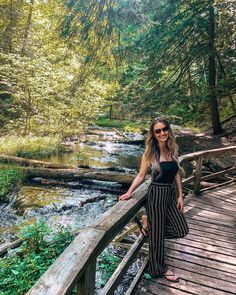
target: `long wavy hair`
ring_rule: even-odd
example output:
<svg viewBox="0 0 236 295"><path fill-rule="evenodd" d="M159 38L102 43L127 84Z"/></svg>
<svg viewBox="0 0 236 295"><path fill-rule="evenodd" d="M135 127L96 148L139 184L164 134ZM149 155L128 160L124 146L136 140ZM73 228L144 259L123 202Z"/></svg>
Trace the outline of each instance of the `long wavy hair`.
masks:
<svg viewBox="0 0 236 295"><path fill-rule="evenodd" d="M166 142L166 146L168 151L167 156L168 160L174 160L177 164L180 170L182 175L184 174L184 171L182 167L180 167L178 159L178 146L176 142L175 137L168 121L161 117L157 117L152 120L146 139L146 146L144 154L147 161L151 169L153 178L158 172L162 174L161 168L160 165L160 150L159 145L154 133L154 125L157 123L163 123L167 128L168 126L168 138Z"/></svg>

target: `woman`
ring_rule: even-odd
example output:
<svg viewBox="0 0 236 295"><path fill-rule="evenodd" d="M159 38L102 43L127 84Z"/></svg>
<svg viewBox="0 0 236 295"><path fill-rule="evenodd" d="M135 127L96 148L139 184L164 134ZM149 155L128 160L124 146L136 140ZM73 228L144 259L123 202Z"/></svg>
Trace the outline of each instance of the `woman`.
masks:
<svg viewBox="0 0 236 295"><path fill-rule="evenodd" d="M164 262L164 238L179 238L188 235L188 226L183 214L183 197L181 175L182 169L179 165L178 160L178 148L172 131L168 122L164 118L158 117L152 120L146 141L146 148L142 158L140 170L127 192L119 197L121 201L129 199L133 191L143 182L148 171L151 167L152 175L152 181L149 187L145 204L147 215L149 230L149 269L152 277L164 276L168 280L172 282L178 282L179 278L170 270L167 267ZM175 189L175 183L178 190L178 198L176 198Z"/></svg>

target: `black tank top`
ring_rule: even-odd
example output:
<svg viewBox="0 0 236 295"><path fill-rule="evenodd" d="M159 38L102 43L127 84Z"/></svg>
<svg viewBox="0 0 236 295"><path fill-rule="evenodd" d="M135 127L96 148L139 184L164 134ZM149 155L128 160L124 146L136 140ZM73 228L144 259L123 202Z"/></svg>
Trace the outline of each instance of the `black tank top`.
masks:
<svg viewBox="0 0 236 295"><path fill-rule="evenodd" d="M160 183L173 183L177 172L178 172L179 168L176 162L174 161L162 161L164 162L160 162L161 171L163 172L159 173L158 174L155 178L155 182Z"/></svg>

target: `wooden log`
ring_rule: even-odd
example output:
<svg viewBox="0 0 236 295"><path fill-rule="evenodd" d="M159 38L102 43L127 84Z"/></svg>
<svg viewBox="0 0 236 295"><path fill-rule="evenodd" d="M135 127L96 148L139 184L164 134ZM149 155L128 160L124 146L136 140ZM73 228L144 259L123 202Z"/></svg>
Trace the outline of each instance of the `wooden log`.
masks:
<svg viewBox="0 0 236 295"><path fill-rule="evenodd" d="M39 177L43 178L60 179L69 179L71 180L90 179L103 181L116 182L127 185L131 184L136 175L131 174L126 174L119 172L108 171L104 170L88 169L52 169L40 168L36 168L24 167L26 168L22 168L22 169L25 174L27 178L32 178Z"/></svg>
<svg viewBox="0 0 236 295"><path fill-rule="evenodd" d="M144 236L142 235L141 234L124 257L119 265L106 284L102 290L101 294L104 295L112 295L116 289L126 271L133 261L134 259L137 255L145 240Z"/></svg>
<svg viewBox="0 0 236 295"><path fill-rule="evenodd" d="M12 242L9 242L5 243L0 246L0 256L2 256L6 254L8 250L9 249L13 249L18 247L22 244L23 240L22 239L18 239Z"/></svg>
<svg viewBox="0 0 236 295"><path fill-rule="evenodd" d="M36 167L41 167L53 169L75 169L78 167L72 165L55 163L42 161L39 160L29 159L24 158L20 157L5 155L0 155L0 162L7 163L11 163L19 165L29 167L27 166Z"/></svg>

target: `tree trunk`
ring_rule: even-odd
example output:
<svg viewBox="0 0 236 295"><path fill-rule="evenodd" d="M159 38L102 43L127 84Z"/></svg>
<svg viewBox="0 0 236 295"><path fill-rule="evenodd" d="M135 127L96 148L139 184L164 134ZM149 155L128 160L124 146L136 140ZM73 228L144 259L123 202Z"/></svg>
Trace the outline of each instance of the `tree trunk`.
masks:
<svg viewBox="0 0 236 295"><path fill-rule="evenodd" d="M216 92L216 75L215 54L214 50L215 28L215 24L214 9L212 5L209 9L209 26L208 30L209 42L209 46L208 67L209 75L208 79L209 95L210 99L211 115L212 120L213 134L217 135L223 132L220 121L218 107Z"/></svg>
<svg viewBox="0 0 236 295"><path fill-rule="evenodd" d="M29 34L32 22L32 15L34 0L31 0L30 3L29 11L26 25L24 33L23 46L22 44L21 55L23 56L27 55L28 39Z"/></svg>

